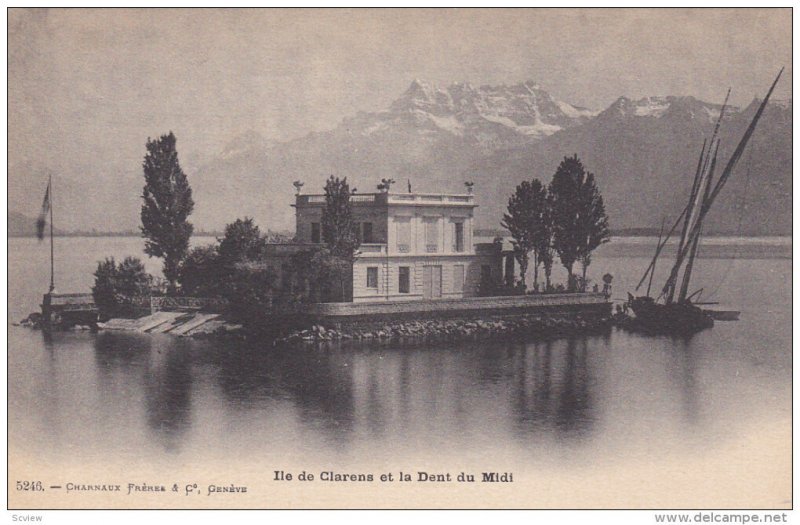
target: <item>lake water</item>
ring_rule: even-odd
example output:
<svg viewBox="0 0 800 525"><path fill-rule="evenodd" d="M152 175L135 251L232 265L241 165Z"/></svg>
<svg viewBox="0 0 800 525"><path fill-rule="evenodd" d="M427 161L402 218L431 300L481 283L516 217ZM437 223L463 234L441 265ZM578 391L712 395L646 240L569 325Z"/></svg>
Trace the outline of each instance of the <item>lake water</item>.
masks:
<svg viewBox="0 0 800 525"><path fill-rule="evenodd" d="M33 239L9 239L8 430L11 480L45 478L46 483L117 481L153 482L248 483L250 491L239 499L190 501L172 496L132 503L130 499L78 494L62 502L51 492L41 495L9 493L21 506L218 506L259 507L492 506L535 508L626 507L789 507L791 503L791 259L762 252L747 258L706 257L697 263L695 284L711 299L741 311L740 322L722 323L687 339L639 336L613 329L608 335L513 343L471 342L398 348L390 345L296 348L121 333L55 333L49 338L40 332L10 325L36 309L49 280L48 246ZM357 490L319 481L307 485L273 481L274 470L388 473L513 471L515 482L504 487L437 485L423 492L405 486L359 485ZM89 291L97 259L141 254L142 240L134 238L57 238L57 288L59 292ZM588 271L591 278L613 273L615 299L632 290L648 262L653 243L616 241L601 248ZM159 263L151 259L147 267L156 273Z"/></svg>

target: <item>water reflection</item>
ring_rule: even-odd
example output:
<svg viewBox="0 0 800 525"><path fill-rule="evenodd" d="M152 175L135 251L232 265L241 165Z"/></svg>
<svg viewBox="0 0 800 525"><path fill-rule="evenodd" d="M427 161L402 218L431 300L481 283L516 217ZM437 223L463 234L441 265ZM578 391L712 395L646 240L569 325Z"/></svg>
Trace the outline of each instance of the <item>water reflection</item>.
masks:
<svg viewBox="0 0 800 525"><path fill-rule="evenodd" d="M161 338L155 339L151 336L138 336L130 334L100 333L95 338L95 360L98 372L98 387L102 399L107 400L117 398L118 403L135 403L137 394L141 396L144 407L147 426L167 452L176 453L180 451L183 438L191 426L191 396L193 379L191 368L191 341L178 338Z"/></svg>
<svg viewBox="0 0 800 525"><path fill-rule="evenodd" d="M671 453L707 455L752 426L786 422L791 413L791 289L782 285L791 274L790 260L737 260L725 300L744 309L741 322L720 324L688 341L646 337L615 331L606 336L511 344L498 342L423 343L399 348L376 344L361 347L287 348L140 334L39 332L8 326L9 442L16 453L24 450L52 460L139 461L160 465L214 456L251 465L253 458L302 457L294 463L321 464L330 458L351 465L364 461L407 463L413 458L436 456L457 464L482 464L484 457L523 464L615 462L633 451L645 458ZM29 271L35 240L9 264L11 318L18 319L37 308L39 279ZM109 241L75 239L76 247L64 255L64 275L87 277L64 287L79 290L91 287L90 267L109 253ZM599 258L591 267L621 276L620 290L626 289L625 276L635 274L650 258ZM700 271L709 279L729 264L724 260L707 259ZM140 240L119 240L117 255L141 251Z"/></svg>
<svg viewBox="0 0 800 525"><path fill-rule="evenodd" d="M669 338L671 343L668 348L669 362L668 374L680 396L683 422L690 426L696 425L699 420L699 386L696 378L698 364L697 353L699 344L695 336Z"/></svg>
<svg viewBox="0 0 800 525"><path fill-rule="evenodd" d="M165 452L178 452L193 423L192 411L206 408L194 405L219 396L229 414L270 418L281 412L276 407L288 407L303 429L323 438L334 449L343 449L361 436L371 440L425 440L435 446L463 439L495 439L511 432L523 441L529 441L535 433L549 433L559 438L580 439L590 434L595 420L592 389L593 373L589 364L590 342L582 337L522 344L476 344L464 347L372 348L346 347L267 349L235 342L199 342L181 338L102 333L94 338L99 393L103 399L134 403L140 395L147 426Z"/></svg>
<svg viewBox="0 0 800 525"><path fill-rule="evenodd" d="M188 431L191 421L191 405L192 389L191 356L189 350L189 342L183 339L177 339L173 345L169 345L163 352L150 352L150 359L145 374L145 401L148 426L159 438L168 452L178 452L181 446L183 435Z"/></svg>
<svg viewBox="0 0 800 525"><path fill-rule="evenodd" d="M521 345L513 361L515 370L511 397L513 401L511 406L520 436L530 438L532 434L549 432L561 439L584 439L591 433L595 418L592 391L593 375L589 363L589 346L587 338L569 338L565 340L545 341Z"/></svg>

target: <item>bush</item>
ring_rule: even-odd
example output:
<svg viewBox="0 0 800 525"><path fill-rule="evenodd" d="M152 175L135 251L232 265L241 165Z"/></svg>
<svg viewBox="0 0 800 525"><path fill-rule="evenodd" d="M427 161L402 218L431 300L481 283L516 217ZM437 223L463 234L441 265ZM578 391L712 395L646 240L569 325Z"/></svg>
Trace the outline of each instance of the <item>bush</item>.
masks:
<svg viewBox="0 0 800 525"><path fill-rule="evenodd" d="M93 297L101 319L107 319L114 316L132 314L130 307L123 305L121 299L148 295L153 279L145 270L144 265L141 260L135 257L127 257L118 265L112 256L98 263L97 269L94 274L95 278L95 284L92 289Z"/></svg>
<svg viewBox="0 0 800 525"><path fill-rule="evenodd" d="M510 286L508 284L502 283L490 276L483 274L478 287L477 295L482 297L505 296L510 296L525 295L526 291L526 287L521 281L517 281L514 285Z"/></svg>
<svg viewBox="0 0 800 525"><path fill-rule="evenodd" d="M276 275L267 268L238 267L233 269L227 276L224 285L221 289L222 296L229 302L229 313L233 319L252 329L262 324L267 315L273 312L278 292Z"/></svg>
<svg viewBox="0 0 800 525"><path fill-rule="evenodd" d="M238 219L226 226L223 238L219 242L217 253L225 265L232 265L238 262L249 260L257 260L263 255L267 242L265 238L261 233L259 228L254 222L252 218L246 217L243 219Z"/></svg>
<svg viewBox="0 0 800 525"><path fill-rule="evenodd" d="M182 263L179 274L179 280L183 295L203 297L215 297L221 295L221 289L228 275L223 266L218 253L217 247L213 245L207 245L192 249Z"/></svg>

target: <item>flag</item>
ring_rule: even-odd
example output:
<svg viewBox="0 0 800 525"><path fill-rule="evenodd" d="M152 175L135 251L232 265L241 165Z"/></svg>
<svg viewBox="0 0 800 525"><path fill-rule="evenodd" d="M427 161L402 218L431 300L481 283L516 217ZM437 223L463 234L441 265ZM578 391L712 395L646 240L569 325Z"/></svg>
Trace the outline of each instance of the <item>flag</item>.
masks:
<svg viewBox="0 0 800 525"><path fill-rule="evenodd" d="M50 182L48 182L45 195L43 201L41 210L36 222L37 232L37 236L40 241L44 239L44 230L47 223L47 215L50 209L51 204L50 199L50 188L51 190Z"/></svg>

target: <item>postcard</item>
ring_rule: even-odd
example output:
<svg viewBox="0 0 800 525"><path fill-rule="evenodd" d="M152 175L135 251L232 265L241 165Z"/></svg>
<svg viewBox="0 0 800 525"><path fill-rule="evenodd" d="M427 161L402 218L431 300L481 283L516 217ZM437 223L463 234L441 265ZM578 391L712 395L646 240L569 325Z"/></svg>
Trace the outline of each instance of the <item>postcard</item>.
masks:
<svg viewBox="0 0 800 525"><path fill-rule="evenodd" d="M784 511L792 505L792 9L10 9L8 17L8 508L12 510L75 509L678 509L691 520L703 509Z"/></svg>

